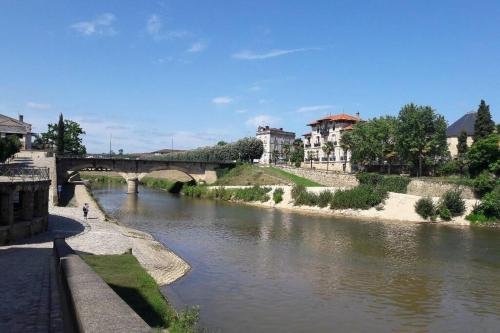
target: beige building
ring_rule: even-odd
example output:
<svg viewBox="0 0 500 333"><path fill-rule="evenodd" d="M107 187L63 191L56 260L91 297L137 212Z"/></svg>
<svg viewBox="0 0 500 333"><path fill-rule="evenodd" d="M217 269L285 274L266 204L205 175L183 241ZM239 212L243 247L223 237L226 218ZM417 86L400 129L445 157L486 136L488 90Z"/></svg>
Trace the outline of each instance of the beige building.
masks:
<svg viewBox="0 0 500 333"><path fill-rule="evenodd" d="M19 119L16 119L0 114L0 137L2 138L11 135L16 135L20 140L22 144L21 150L27 150L31 149L32 134L31 129L31 124L25 123L23 120L23 116L19 114Z"/></svg>
<svg viewBox="0 0 500 333"><path fill-rule="evenodd" d="M469 112L456 121L447 128L447 137L448 149L450 153L453 158L458 155L457 143L458 145L458 138L460 134L463 130L467 132L467 144L469 148L473 142L474 126L477 116L477 112Z"/></svg>
<svg viewBox="0 0 500 333"><path fill-rule="evenodd" d="M262 141L264 146L264 152L262 156L259 160L259 163L264 164L268 164L273 163L273 152L276 152L278 156L278 161L284 161L285 158L283 149L285 145L289 145L291 150L293 143L295 139L295 132L290 132L284 131L283 128L272 128L268 126L259 126L256 133L256 138Z"/></svg>
<svg viewBox="0 0 500 333"><path fill-rule="evenodd" d="M340 141L342 134L346 131L352 130L354 124L360 121L359 114L353 116L346 114L339 114L325 117L308 124L311 128L311 132L304 134L304 159L305 166L310 165L309 157L313 156L313 167L320 169L326 169L327 161L330 170L351 172L350 157L350 151L345 152L340 146ZM335 148L328 158L322 148L327 142L331 142Z"/></svg>

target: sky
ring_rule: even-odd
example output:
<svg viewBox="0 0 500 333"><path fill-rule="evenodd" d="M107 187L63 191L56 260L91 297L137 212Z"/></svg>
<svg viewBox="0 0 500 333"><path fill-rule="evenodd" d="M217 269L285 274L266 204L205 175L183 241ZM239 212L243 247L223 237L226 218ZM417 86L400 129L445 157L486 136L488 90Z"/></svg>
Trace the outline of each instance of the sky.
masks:
<svg viewBox="0 0 500 333"><path fill-rule="evenodd" d="M405 103L430 105L451 123L467 112L476 110L481 99L486 99L496 123L500 117L500 1L412 1L408 0L296 1L235 1L200 0L158 1L53 0L37 1L0 0L0 113L14 117L23 113L25 121L31 123L35 132L45 132L48 123L56 123L60 112L67 119L79 122L86 132L84 142L89 152L108 152L110 137L113 150L123 149L125 153L150 151L167 148L188 149L255 135L257 125L269 125L302 134L308 131L307 123L328 114L359 112L363 119L396 114Z"/></svg>

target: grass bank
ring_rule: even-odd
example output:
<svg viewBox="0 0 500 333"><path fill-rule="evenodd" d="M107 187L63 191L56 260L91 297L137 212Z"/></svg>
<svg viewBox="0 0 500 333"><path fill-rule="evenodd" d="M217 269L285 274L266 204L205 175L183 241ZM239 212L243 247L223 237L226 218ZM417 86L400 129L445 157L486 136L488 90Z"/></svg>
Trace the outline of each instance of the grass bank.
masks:
<svg viewBox="0 0 500 333"><path fill-rule="evenodd" d="M121 255L88 255L82 256L83 260L141 317L146 323L152 327L159 328L168 328L170 333L192 332L196 332L196 325L198 318L198 310L194 308L178 314L163 296L154 280L141 266L135 257L131 254L123 254Z"/></svg>
<svg viewBox="0 0 500 333"><path fill-rule="evenodd" d="M126 180L122 177L121 176L107 175L96 175L90 174L80 173L80 177L81 179L90 181L92 183L109 183L122 184L126 184Z"/></svg>
<svg viewBox="0 0 500 333"><path fill-rule="evenodd" d="M286 184L290 185L297 184L301 184L305 186L321 186L321 185L312 181L289 173L280 169L272 167L260 167L254 164L241 164L223 173L219 174L219 178L214 185L227 186L240 186L255 185L260 186Z"/></svg>

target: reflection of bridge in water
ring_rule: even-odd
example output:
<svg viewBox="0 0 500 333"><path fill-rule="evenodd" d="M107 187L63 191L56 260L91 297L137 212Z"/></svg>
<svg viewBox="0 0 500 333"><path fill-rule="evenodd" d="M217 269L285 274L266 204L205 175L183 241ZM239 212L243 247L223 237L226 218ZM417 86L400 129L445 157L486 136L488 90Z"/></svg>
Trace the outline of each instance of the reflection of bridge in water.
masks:
<svg viewBox="0 0 500 333"><path fill-rule="evenodd" d="M91 155L87 156L60 156L56 157L57 174L57 184L66 183L71 176L82 170L109 171L114 171L118 173L127 181L128 189L128 193L138 193L138 182L150 172L162 170L174 170L179 171L187 175L197 183L201 182L211 184L217 180L217 170L235 165L233 161L175 161L140 159L112 158L100 156Z"/></svg>

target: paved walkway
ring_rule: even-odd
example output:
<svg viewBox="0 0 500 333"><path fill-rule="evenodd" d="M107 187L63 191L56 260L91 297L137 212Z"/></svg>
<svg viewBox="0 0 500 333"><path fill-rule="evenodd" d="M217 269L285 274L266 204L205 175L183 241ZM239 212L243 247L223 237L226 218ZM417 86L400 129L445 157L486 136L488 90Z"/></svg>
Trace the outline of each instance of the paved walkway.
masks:
<svg viewBox="0 0 500 333"><path fill-rule="evenodd" d="M160 285L169 284L181 277L190 269L189 265L146 233L131 229L106 221L104 216L89 196L83 185L76 185L75 190L75 207L50 207L49 228L47 232L8 246L0 246L0 296L0 332L63 332L59 298L55 277L55 263L52 252L52 242L55 237L65 236L68 244L77 252L96 254L121 254L131 249L141 264ZM89 220L83 221L82 207L85 202L90 204Z"/></svg>

